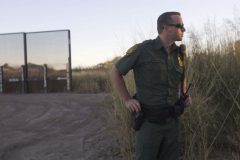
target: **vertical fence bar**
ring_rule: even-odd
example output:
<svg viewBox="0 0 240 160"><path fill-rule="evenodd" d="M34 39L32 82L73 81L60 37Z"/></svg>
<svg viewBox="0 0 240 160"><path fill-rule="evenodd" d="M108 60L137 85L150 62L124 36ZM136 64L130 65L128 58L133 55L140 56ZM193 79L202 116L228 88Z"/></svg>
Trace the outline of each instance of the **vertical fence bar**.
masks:
<svg viewBox="0 0 240 160"><path fill-rule="evenodd" d="M67 90L67 91L71 91L71 86L70 83L71 85L70 80L70 76L69 71L70 73L69 67L69 63L66 63L66 74L67 88L66 86Z"/></svg>
<svg viewBox="0 0 240 160"><path fill-rule="evenodd" d="M68 30L68 46L69 52L68 63L67 67L68 65L67 69L68 67L67 73L67 77L70 77L68 78L67 79L67 91L72 91L72 72L71 57L71 41L70 30Z"/></svg>
<svg viewBox="0 0 240 160"><path fill-rule="evenodd" d="M25 66L23 67L24 71L22 72L24 77L23 80L23 93L27 93L29 92L28 77L28 66L27 62L28 64L27 59L27 46L26 33L23 33L23 37L24 49L24 60Z"/></svg>
<svg viewBox="0 0 240 160"><path fill-rule="evenodd" d="M26 79L25 74L25 67L23 64L21 67L21 83L22 89L22 93L25 93L26 88L25 87L25 77Z"/></svg>
<svg viewBox="0 0 240 160"><path fill-rule="evenodd" d="M3 66L0 66L0 93L3 93Z"/></svg>
<svg viewBox="0 0 240 160"><path fill-rule="evenodd" d="M44 64L43 67L44 74L43 72L44 76L43 74L44 78L44 92L47 93L48 89L47 90L48 86L47 79L47 75L48 71L47 64Z"/></svg>

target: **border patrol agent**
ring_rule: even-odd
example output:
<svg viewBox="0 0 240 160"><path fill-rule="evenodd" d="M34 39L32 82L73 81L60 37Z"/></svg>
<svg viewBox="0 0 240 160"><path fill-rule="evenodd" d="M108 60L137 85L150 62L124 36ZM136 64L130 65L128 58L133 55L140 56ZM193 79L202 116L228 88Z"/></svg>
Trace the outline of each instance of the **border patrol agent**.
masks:
<svg viewBox="0 0 240 160"><path fill-rule="evenodd" d="M143 111L147 113L146 118L140 128L136 133L136 160L179 160L179 153L179 117L172 118L167 115L170 107L174 106L180 95L180 89L181 77L183 76L184 66L184 61L179 52L179 48L175 43L175 41L181 41L185 30L180 12L166 12L158 17L157 23L158 37L153 40L148 40L135 45L128 50L125 56L120 59L112 69L111 78L113 85L125 103L126 107L132 112L138 112ZM136 98L132 98L126 88L123 76L127 74L132 69L133 69L136 88ZM190 105L191 101L190 97L183 102L186 106Z"/></svg>

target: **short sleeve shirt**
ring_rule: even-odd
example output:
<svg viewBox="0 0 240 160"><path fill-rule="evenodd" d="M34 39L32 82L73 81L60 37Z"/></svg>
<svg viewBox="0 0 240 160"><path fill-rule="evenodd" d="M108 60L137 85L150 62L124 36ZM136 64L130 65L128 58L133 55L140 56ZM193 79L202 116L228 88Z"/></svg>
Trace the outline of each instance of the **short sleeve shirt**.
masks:
<svg viewBox="0 0 240 160"><path fill-rule="evenodd" d="M184 63L181 56L179 52L179 47L174 43L171 47L170 55L166 52L159 37L155 38L157 39L144 41L143 43L137 44L130 48L124 56L116 63L116 67L120 73L120 74L125 75L133 68L135 82L136 86L137 97L140 101L140 102L148 105L161 106L165 107L172 106L178 100L179 96L179 88L183 71Z"/></svg>

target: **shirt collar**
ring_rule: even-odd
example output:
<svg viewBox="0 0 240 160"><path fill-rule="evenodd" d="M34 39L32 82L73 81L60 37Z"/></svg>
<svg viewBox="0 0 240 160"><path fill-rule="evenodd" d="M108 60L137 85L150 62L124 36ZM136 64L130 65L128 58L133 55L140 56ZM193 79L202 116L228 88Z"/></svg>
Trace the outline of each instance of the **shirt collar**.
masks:
<svg viewBox="0 0 240 160"><path fill-rule="evenodd" d="M155 39L155 45L156 49L160 49L163 48L163 45L161 40L159 36ZM171 52L175 50L178 46L174 43L173 43L171 47Z"/></svg>
<svg viewBox="0 0 240 160"><path fill-rule="evenodd" d="M156 49L161 49L163 47L160 37L158 36L155 40L155 45Z"/></svg>

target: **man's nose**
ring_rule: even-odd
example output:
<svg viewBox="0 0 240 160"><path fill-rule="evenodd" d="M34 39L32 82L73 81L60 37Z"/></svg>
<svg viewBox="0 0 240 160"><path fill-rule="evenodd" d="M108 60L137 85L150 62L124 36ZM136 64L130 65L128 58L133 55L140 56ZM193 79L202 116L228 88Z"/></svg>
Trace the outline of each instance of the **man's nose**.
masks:
<svg viewBox="0 0 240 160"><path fill-rule="evenodd" d="M182 32L185 32L186 30L183 26L181 29Z"/></svg>

